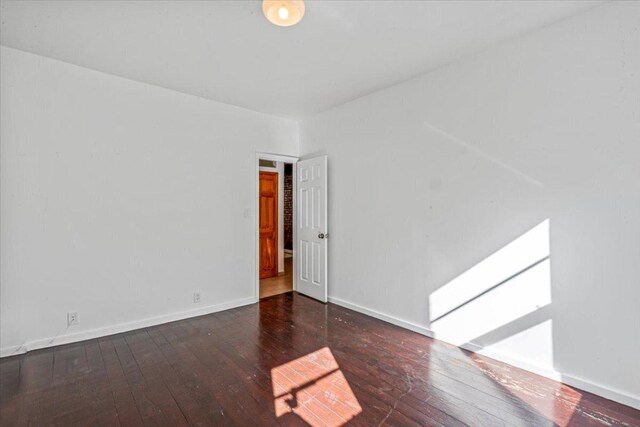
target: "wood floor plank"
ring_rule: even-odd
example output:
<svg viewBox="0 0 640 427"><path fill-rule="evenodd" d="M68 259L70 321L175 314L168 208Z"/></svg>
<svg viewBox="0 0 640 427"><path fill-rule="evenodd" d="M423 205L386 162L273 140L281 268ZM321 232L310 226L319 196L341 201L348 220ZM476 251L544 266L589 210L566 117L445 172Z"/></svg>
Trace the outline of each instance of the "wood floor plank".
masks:
<svg viewBox="0 0 640 427"><path fill-rule="evenodd" d="M80 342L0 359L0 425L120 426L231 426L235 425L328 426L540 426L615 426L640 427L640 411L516 368L332 304L323 304L291 292L263 299L257 304L84 342Z"/></svg>

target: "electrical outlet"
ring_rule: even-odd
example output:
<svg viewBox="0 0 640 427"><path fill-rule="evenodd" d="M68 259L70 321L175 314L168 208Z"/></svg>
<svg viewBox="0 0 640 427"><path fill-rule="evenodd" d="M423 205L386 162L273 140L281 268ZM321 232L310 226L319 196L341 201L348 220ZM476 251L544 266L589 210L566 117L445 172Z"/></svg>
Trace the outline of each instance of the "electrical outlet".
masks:
<svg viewBox="0 0 640 427"><path fill-rule="evenodd" d="M68 326L78 325L78 313L76 312L70 312L68 313L67 314L67 322Z"/></svg>
<svg viewBox="0 0 640 427"><path fill-rule="evenodd" d="M200 293L197 292L193 294L193 302L196 303L200 303Z"/></svg>

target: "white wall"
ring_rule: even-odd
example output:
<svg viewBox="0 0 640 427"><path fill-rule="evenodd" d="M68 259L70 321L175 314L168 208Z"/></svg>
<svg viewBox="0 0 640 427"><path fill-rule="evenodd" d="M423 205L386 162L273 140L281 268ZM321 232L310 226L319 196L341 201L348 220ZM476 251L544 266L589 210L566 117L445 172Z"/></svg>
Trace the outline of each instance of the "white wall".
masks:
<svg viewBox="0 0 640 427"><path fill-rule="evenodd" d="M640 147L640 2L611 3L440 69L304 120L301 126L301 155L328 154L330 161L330 255L329 294L332 300L428 333L435 330L429 308L450 282L473 295L508 277L507 270L517 267L508 260L525 260L528 248L519 237L549 220L551 294L544 290L546 272L530 270L516 279L537 286L538 302L526 301L513 280L453 313L467 313L461 324L488 321L496 324L462 344L499 358L544 373L559 371L564 380L638 407L640 401ZM492 283L485 280L498 271L480 262L515 240L505 251L520 250L513 254L500 253L487 261L506 271ZM522 310L504 318L506 311L522 303ZM465 280L476 273L479 280ZM550 268L545 260L538 267Z"/></svg>
<svg viewBox="0 0 640 427"><path fill-rule="evenodd" d="M100 73L4 47L1 51L1 325L0 336L3 355L43 345L59 343L255 301L255 151L298 155L297 123ZM79 325L66 329L66 312L79 313ZM193 304L193 291L201 291L201 303Z"/></svg>

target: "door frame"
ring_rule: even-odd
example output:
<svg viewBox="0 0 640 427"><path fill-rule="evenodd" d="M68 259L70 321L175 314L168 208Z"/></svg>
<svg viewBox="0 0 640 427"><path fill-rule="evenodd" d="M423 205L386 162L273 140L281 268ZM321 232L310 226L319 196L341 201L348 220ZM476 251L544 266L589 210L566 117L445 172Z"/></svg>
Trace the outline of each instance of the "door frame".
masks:
<svg viewBox="0 0 640 427"><path fill-rule="evenodd" d="M293 252L292 267L293 291L297 290L296 271L297 247L297 230L296 226L297 222L297 207L296 202L297 192L296 179L297 169L296 165L299 159L298 157L261 152L255 152L255 165L254 169L255 177L254 202L255 206L254 236L254 249L255 255L254 268L255 286L254 290L255 294L255 300L259 302L260 296L260 277L259 230L259 206L260 190L259 186L260 172L259 160L265 160L289 163L293 164L292 171L292 198L293 216L292 220L293 232ZM282 213L278 211L278 216Z"/></svg>

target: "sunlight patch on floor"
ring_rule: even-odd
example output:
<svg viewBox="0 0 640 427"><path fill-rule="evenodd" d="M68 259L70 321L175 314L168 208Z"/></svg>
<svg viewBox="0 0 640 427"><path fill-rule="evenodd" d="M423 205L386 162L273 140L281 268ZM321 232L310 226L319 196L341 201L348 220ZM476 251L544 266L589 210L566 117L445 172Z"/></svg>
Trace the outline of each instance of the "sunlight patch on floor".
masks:
<svg viewBox="0 0 640 427"><path fill-rule="evenodd" d="M272 369L271 374L274 399L276 417L297 416L312 426L342 426L362 411L361 407L329 348L326 347Z"/></svg>

